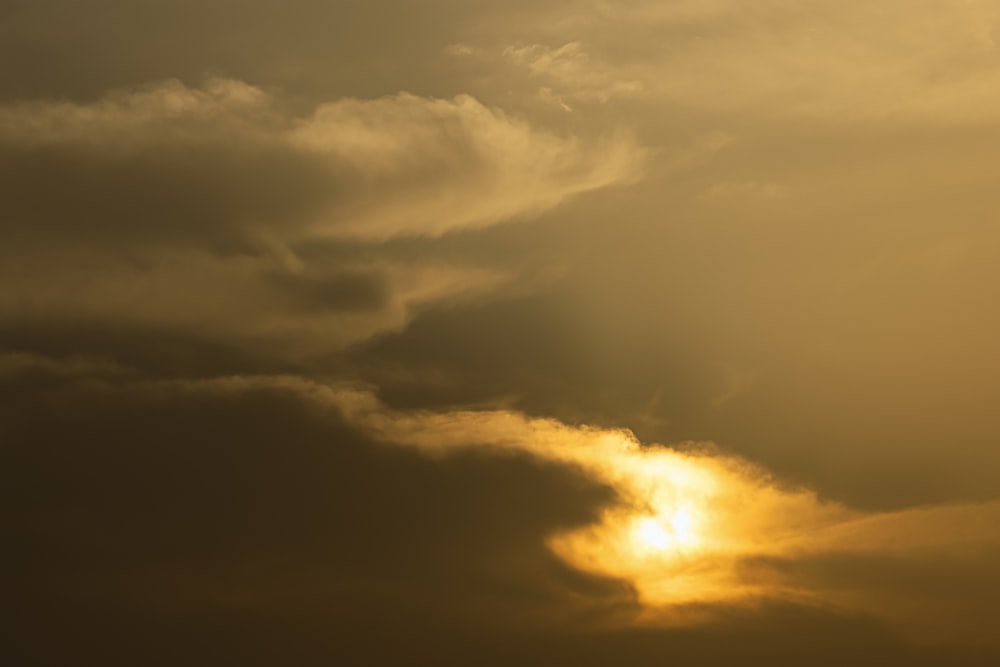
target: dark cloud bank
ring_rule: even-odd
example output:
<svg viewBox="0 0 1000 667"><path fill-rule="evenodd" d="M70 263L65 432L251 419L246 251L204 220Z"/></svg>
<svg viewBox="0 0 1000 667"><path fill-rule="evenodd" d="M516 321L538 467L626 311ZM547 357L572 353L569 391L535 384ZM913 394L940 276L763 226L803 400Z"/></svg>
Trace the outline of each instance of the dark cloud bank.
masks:
<svg viewBox="0 0 1000 667"><path fill-rule="evenodd" d="M281 385L220 389L193 382L150 381L120 368L20 357L7 359L3 376L4 520L10 540L4 554L11 639L4 648L13 664L327 664L331 662L357 664L653 664L680 659L706 665L753 659L782 664L900 661L915 664L946 664L960 654L951 650L937 661L913 652L871 623L788 606L738 611L704 629L625 629L618 624L637 604L627 583L593 578L570 570L543 547L543 538L553 530L586 523L610 498L607 491L571 471L520 457L461 456L439 461L373 442L330 411L321 411Z"/></svg>

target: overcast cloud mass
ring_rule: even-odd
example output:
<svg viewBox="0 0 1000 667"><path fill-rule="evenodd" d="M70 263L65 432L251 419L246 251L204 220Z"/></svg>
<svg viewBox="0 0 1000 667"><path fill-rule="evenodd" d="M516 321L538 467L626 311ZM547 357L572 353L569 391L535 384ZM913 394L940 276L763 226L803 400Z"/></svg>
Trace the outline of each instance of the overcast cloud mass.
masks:
<svg viewBox="0 0 1000 667"><path fill-rule="evenodd" d="M1000 148L1000 7L995 2L724 0L304 0L195 3L188 0L8 0L0 6L0 515L8 534L0 561L7 612L1 662L13 665L806 665L994 665L1000 663L1000 308L1000 196L993 164Z"/></svg>

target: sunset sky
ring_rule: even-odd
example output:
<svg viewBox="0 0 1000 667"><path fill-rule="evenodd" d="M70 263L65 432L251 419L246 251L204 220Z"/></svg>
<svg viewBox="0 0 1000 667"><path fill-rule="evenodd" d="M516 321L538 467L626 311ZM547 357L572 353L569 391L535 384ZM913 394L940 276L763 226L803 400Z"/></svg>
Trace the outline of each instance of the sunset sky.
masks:
<svg viewBox="0 0 1000 667"><path fill-rule="evenodd" d="M4 0L0 5L0 479L6 640L0 644L0 663L16 666L297 666L1000 665L1000 4L993 0L214 0Z"/></svg>

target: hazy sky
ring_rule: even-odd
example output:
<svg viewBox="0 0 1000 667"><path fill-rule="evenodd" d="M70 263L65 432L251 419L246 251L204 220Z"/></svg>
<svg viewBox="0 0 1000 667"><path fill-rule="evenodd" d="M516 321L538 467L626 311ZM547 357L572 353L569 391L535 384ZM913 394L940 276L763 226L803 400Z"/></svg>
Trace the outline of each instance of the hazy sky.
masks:
<svg viewBox="0 0 1000 667"><path fill-rule="evenodd" d="M996 665L1000 659L1000 225L995 159L1000 149L1000 4L986 0L533 0L216 0L6 0L0 4L0 485L7 536L1 562L12 636L1 649L10 665L844 665Z"/></svg>

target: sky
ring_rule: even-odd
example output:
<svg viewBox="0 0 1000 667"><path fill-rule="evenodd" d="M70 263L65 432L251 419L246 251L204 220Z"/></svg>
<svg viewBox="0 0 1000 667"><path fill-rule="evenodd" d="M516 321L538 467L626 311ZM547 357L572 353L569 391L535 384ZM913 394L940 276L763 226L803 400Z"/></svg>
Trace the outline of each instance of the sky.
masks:
<svg viewBox="0 0 1000 667"><path fill-rule="evenodd" d="M6 601L5 665L366 665L996 665L1000 659L1000 308L1000 232L994 164L1000 145L1000 5L988 0L532 0L216 0L5 0L0 10L0 517L7 531L0 562Z"/></svg>

